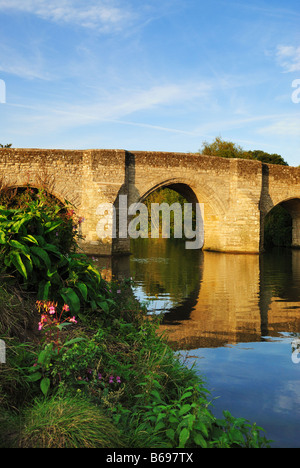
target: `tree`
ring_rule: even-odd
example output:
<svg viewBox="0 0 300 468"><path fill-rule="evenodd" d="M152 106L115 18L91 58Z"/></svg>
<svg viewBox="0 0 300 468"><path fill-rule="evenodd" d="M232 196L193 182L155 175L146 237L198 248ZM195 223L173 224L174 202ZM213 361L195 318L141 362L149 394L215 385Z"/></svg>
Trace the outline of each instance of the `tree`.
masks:
<svg viewBox="0 0 300 468"><path fill-rule="evenodd" d="M276 154L270 154L263 151L262 150L246 151L240 146L232 142L223 140L221 137L216 137L212 143L203 142L202 147L199 151L200 153L205 155L222 157L229 158L238 158L256 160L266 163L271 164L275 164L288 166L288 163L280 155Z"/></svg>
<svg viewBox="0 0 300 468"><path fill-rule="evenodd" d="M200 150L199 149L200 153L205 155L222 157L229 158L245 158L245 152L242 147L232 142L223 140L219 137L216 137L214 141L210 145L208 142L204 141Z"/></svg>
<svg viewBox="0 0 300 468"><path fill-rule="evenodd" d="M271 164L275 164L288 166L288 163L283 159L281 155L275 154L270 154L260 150L256 150L252 151L247 152L255 159L265 163Z"/></svg>
<svg viewBox="0 0 300 468"><path fill-rule="evenodd" d="M5 144L7 145L0 144L0 148L9 148L13 145L11 144Z"/></svg>

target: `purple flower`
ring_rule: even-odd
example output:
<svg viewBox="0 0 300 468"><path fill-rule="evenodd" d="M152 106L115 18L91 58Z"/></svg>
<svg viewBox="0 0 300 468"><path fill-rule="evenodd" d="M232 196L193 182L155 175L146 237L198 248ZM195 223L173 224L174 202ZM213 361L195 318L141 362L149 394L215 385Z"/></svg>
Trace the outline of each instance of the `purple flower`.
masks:
<svg viewBox="0 0 300 468"><path fill-rule="evenodd" d="M98 379L101 380L102 378L102 374L100 373L98 373Z"/></svg>
<svg viewBox="0 0 300 468"><path fill-rule="evenodd" d="M121 380L119 376L117 376L116 379L117 383L121 383Z"/></svg>
<svg viewBox="0 0 300 468"><path fill-rule="evenodd" d="M109 384L113 383L114 377L115 376L110 376L109 379Z"/></svg>

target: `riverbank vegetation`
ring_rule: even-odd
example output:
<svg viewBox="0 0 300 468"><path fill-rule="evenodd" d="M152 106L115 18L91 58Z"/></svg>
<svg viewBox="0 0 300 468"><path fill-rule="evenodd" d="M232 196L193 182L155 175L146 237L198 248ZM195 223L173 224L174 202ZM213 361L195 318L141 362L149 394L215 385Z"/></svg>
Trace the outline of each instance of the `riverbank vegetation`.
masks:
<svg viewBox="0 0 300 468"><path fill-rule="evenodd" d="M178 448L269 447L262 428L242 418L235 418L226 410L222 420L214 418L205 382L198 377L169 346L167 338L158 334L159 318L149 317L145 309L132 296L130 279L121 283L105 281L91 259L78 251L77 241L83 219L76 217L72 207L68 203L60 204L43 189L37 190L29 186L22 191L3 190L0 202L0 265L1 279L0 302L0 337L6 348L5 363L0 364L0 447L33 448Z"/></svg>

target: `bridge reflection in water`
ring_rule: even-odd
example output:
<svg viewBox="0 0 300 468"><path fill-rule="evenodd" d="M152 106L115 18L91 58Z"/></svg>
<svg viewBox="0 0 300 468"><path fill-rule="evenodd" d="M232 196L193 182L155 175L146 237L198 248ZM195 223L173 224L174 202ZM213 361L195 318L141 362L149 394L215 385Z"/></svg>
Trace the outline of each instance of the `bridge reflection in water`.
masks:
<svg viewBox="0 0 300 468"><path fill-rule="evenodd" d="M112 259L102 259L102 265L108 278L113 274L117 278L133 277L135 281L134 294L142 301L149 301L148 306L151 313L164 312L164 319L160 331L167 331L171 343L178 349L193 349L222 346L229 344L261 341L269 337L275 337L283 333L300 333L300 250L279 250L259 255L251 255L188 251L184 249L184 243L163 239L140 239L132 242L132 256Z"/></svg>
<svg viewBox="0 0 300 468"><path fill-rule="evenodd" d="M223 410L228 409L234 416L245 418L264 428L268 438L274 441L272 446L286 448L299 447L300 393L299 387L300 357L299 339L300 329L300 250L275 251L261 255L250 255L187 251L174 241L154 240L146 239L132 245L133 256L121 259L112 265L113 273L121 278L131 276L135 278L136 284L134 290L135 295L143 300L150 299L149 308L152 313L164 311L164 320L160 331L167 331L172 344L186 360L186 365L194 365L196 371L207 383L213 402L213 411L217 417L223 417ZM294 350L296 346L296 360L293 359Z"/></svg>

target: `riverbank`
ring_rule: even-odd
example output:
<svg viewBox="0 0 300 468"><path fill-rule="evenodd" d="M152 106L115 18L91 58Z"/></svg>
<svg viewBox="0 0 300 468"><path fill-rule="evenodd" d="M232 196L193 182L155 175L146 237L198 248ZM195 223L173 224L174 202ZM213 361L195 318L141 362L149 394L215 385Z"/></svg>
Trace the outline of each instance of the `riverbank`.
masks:
<svg viewBox="0 0 300 468"><path fill-rule="evenodd" d="M228 412L222 421L213 417L210 408L209 398L203 381L184 365L168 344L166 338L157 334L158 320L149 320L145 311L128 301L127 289L130 284L109 284L115 286L120 316L104 326L100 319L96 318L88 323L83 320L71 325L59 338L60 346L59 353L53 346L58 336L46 344L34 331L27 329L32 338L22 342L15 336L0 335L7 345L7 362L1 365L0 384L1 390L0 447L57 448L61 447L144 448L259 446L267 445L255 426L244 420L236 420ZM14 312L16 329L21 330L22 324L32 312L32 299L26 304L21 300L18 308L12 296L9 307L7 291L4 298L2 289L1 315L9 310ZM38 329L37 315L33 314Z"/></svg>
<svg viewBox="0 0 300 468"><path fill-rule="evenodd" d="M0 293L0 339L6 344L5 363L0 364L0 447L25 448L181 448L266 447L268 443L260 427L241 418L236 419L227 410L221 420L213 416L208 392L202 379L191 369L186 366L168 344L167 337L158 335L159 318L149 318L147 310L132 298L130 281L118 282L104 280L91 260L76 251L76 239L78 220L74 220L73 213L59 206L43 192L34 193L29 187L17 200L0 209L0 230L2 287Z"/></svg>

